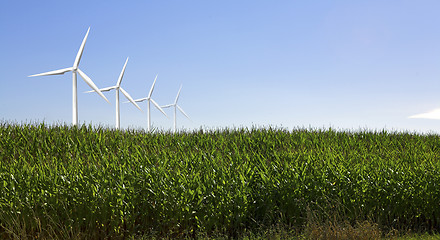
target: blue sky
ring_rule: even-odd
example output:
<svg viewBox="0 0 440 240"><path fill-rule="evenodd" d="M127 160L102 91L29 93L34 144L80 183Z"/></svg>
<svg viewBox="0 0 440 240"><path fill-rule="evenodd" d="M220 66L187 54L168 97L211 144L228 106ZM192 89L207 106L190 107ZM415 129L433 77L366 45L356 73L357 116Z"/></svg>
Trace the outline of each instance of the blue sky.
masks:
<svg viewBox="0 0 440 240"><path fill-rule="evenodd" d="M177 116L177 127L187 129L230 127L275 126L291 129L299 127L378 130L385 129L440 133L440 120L412 118L408 116L430 112L440 107L440 1L373 0L369 1L249 1L175 1L1 1L0 6L1 53L0 64L0 120L23 122L72 123L72 91L71 72L62 75L28 78L29 75L72 66L77 52L88 27L91 29L79 67L101 88L115 85L126 58L130 57L122 85L135 99L146 97L156 74L158 78L152 98L162 105L172 103L179 88L183 84L179 104L190 117L191 122L181 114ZM78 78L79 122L112 127L115 123L115 92L105 93L111 104L107 103L96 94L84 94L90 87ZM146 102L139 105L145 112L140 111L130 104L121 104L121 127L147 128ZM152 108L153 128L172 129L172 110L167 108L168 119Z"/></svg>

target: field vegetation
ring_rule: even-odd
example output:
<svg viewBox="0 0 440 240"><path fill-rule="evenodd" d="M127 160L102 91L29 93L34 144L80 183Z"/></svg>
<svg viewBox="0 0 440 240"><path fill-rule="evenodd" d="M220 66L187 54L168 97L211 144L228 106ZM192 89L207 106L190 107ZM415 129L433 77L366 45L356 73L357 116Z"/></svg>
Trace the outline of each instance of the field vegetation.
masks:
<svg viewBox="0 0 440 240"><path fill-rule="evenodd" d="M399 232L436 233L440 230L440 137L435 134L377 131L343 131L311 129L298 129L291 131L275 128L227 129L185 131L174 134L167 132L149 133L137 130L116 130L107 128L86 126L74 127L58 125L50 126L43 124L16 124L1 122L0 127L0 239L63 239L184 238L203 237L208 239L220 236L226 238L261 237L322 239L373 239L396 236Z"/></svg>

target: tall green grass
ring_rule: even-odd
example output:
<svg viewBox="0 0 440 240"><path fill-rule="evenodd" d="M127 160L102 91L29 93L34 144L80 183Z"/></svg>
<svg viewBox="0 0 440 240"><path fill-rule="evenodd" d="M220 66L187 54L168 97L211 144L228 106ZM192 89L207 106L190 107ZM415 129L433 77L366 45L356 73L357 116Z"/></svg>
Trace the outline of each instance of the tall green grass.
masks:
<svg viewBox="0 0 440 240"><path fill-rule="evenodd" d="M415 231L440 231L440 136L433 134L423 135L402 132L372 131L345 132L330 130L299 129L292 131L274 128L228 129L172 133L166 132L150 133L132 130L123 131L87 126L74 127L39 124L12 124L2 122L0 128L0 238L12 238L16 236L66 238L71 237L98 238L146 235L180 237L219 233L234 237L244 230L264 229L280 224L301 233L312 219L327 220L342 220L354 225L367 220L384 229L411 229Z"/></svg>

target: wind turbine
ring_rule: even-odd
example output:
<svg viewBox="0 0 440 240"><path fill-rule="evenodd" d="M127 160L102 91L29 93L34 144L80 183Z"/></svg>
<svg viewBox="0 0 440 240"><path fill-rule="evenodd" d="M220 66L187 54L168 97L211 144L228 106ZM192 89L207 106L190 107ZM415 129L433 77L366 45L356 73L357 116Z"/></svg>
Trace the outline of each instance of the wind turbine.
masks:
<svg viewBox="0 0 440 240"><path fill-rule="evenodd" d="M87 38L89 33L90 27L89 27L87 32L83 40L74 62L73 67L66 68L47 72L28 76L29 77L41 76L56 75L60 75L65 73L71 71L73 75L72 82L72 124L77 126L78 122L78 113L77 90L77 72L83 80L103 98L109 103L111 103L108 100L88 76L78 68L79 63L82 55Z"/></svg>
<svg viewBox="0 0 440 240"><path fill-rule="evenodd" d="M168 117L161 107L151 98L152 93L154 89L155 84L157 79L157 74L151 88L147 97L135 100L135 102L141 102L147 100L148 102L148 131L150 131L151 127L151 123L150 106L150 102L152 102L155 107L160 111L168 118Z"/></svg>
<svg viewBox="0 0 440 240"><path fill-rule="evenodd" d="M125 91L122 87L120 87L125 71L126 66L129 58L127 57L126 61L120 74L116 85L114 86L109 87L100 89L99 90L103 92L109 91L113 89L115 89L116 97L116 129L120 129L120 114L119 95L119 90L121 91L126 98L140 110L142 111L140 107L138 105L129 94L129 93ZM95 90L90 90L92 91L88 91L85 93L95 92Z"/></svg>
<svg viewBox="0 0 440 240"><path fill-rule="evenodd" d="M174 107L174 134L176 131L176 109L179 109L180 112L189 119L191 119L188 116L178 104L177 106L177 104L181 89L182 89L182 85L181 85L177 94L177 95L173 104L169 104L161 107L163 108Z"/></svg>

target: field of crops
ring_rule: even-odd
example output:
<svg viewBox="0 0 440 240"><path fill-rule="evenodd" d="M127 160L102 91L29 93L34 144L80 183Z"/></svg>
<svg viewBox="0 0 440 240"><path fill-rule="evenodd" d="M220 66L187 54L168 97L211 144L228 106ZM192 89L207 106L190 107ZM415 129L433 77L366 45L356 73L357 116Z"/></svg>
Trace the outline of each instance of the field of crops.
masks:
<svg viewBox="0 0 440 240"><path fill-rule="evenodd" d="M178 237L217 233L235 236L244 230L263 229L279 224L301 232L311 220L342 219L352 224L367 220L384 229L410 228L416 231L440 231L440 137L436 135L421 135L401 132L367 131L347 132L330 130L297 129L293 131L271 128L204 130L174 134L165 132L151 133L131 130L121 131L98 127L46 126L42 124L22 124L0 123L0 238L55 236L66 238L79 233L92 238L122 237L149 234Z"/></svg>

